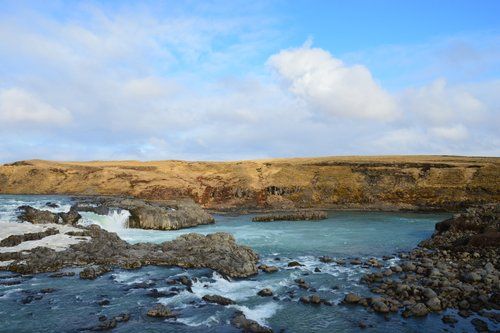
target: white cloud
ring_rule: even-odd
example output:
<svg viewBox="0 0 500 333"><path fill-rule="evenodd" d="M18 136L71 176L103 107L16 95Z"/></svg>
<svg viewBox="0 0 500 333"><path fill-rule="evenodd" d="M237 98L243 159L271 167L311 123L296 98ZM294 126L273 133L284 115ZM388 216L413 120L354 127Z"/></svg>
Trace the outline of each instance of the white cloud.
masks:
<svg viewBox="0 0 500 333"><path fill-rule="evenodd" d="M435 127L430 129L430 132L437 137L442 139L454 141L461 141L467 139L469 135L468 131L465 127L464 125L460 124L458 125L447 127Z"/></svg>
<svg viewBox="0 0 500 333"><path fill-rule="evenodd" d="M404 92L400 101L402 108L431 124L440 125L447 125L451 122L461 121L474 122L479 121L483 118L487 108L482 102L468 91L459 87L450 87L444 79L438 79L430 84L416 89L410 89Z"/></svg>
<svg viewBox="0 0 500 333"><path fill-rule="evenodd" d="M71 115L69 111L65 109L58 109L39 99L35 96L21 89L13 88L0 91L0 120L10 126L16 123L28 123L64 125L71 121Z"/></svg>
<svg viewBox="0 0 500 333"><path fill-rule="evenodd" d="M348 66L340 60L335 58L328 52L320 48L312 48L306 44L299 48L284 50L270 57L268 62L287 83L291 92L311 105L335 116L339 116L365 119L392 120L397 116L395 104L392 97L377 84L368 69L361 65Z"/></svg>

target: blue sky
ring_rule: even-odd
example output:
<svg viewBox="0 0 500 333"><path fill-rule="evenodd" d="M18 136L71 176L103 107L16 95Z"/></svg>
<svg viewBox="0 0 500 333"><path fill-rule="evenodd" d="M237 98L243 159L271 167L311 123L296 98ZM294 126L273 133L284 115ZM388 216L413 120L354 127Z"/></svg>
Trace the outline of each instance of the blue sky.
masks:
<svg viewBox="0 0 500 333"><path fill-rule="evenodd" d="M498 131L500 108L500 1L283 1L274 1L0 1L0 162L35 158L67 160L122 159L156 159L225 160L271 157L333 155L424 154L500 155L500 141Z"/></svg>

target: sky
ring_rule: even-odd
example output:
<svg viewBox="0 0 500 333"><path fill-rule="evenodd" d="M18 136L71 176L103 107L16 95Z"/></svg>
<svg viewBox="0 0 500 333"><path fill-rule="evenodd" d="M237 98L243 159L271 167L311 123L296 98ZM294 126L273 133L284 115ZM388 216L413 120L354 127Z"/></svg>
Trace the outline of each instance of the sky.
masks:
<svg viewBox="0 0 500 333"><path fill-rule="evenodd" d="M477 0L403 1L392 0L312 1L25 1L0 0L0 163L37 158L56 160L155 160L172 159L217 161L278 157L352 155L433 154L500 156L500 1Z"/></svg>

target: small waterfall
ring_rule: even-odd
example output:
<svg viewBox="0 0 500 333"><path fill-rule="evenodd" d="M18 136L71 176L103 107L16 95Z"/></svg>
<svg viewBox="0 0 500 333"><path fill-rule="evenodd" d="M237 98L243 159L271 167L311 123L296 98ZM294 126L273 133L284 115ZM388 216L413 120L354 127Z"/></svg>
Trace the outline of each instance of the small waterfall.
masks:
<svg viewBox="0 0 500 333"><path fill-rule="evenodd" d="M130 212L127 210L112 210L106 215L101 215L90 212L81 212L82 218L80 224L88 226L88 225L95 224L108 231L118 233L127 229Z"/></svg>

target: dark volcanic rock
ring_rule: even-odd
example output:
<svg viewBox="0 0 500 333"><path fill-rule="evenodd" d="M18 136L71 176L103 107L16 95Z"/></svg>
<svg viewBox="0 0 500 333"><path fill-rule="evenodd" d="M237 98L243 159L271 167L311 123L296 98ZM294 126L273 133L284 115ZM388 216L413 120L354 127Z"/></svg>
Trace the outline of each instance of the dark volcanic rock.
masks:
<svg viewBox="0 0 500 333"><path fill-rule="evenodd" d="M272 329L263 326L253 320L247 319L243 313L239 311L237 311L231 321L231 324L235 327L239 329L242 329L243 332L250 333L273 333Z"/></svg>
<svg viewBox="0 0 500 333"><path fill-rule="evenodd" d="M458 215L452 218L436 224L436 230L431 239L422 242L420 245L427 248L452 248L457 246L462 247L466 246L477 247L498 247L500 243L500 204L490 204L482 206L470 208L464 213Z"/></svg>
<svg viewBox="0 0 500 333"><path fill-rule="evenodd" d="M70 211L66 213L66 212L61 213L57 214L60 216L63 223L64 224L75 225L81 219L81 215L78 212L74 210L70 210Z"/></svg>
<svg viewBox="0 0 500 333"><path fill-rule="evenodd" d="M157 202L131 198L107 197L99 197L97 198L90 198L72 206L71 211L88 211L102 215L106 215L112 210L128 210L130 214L128 223L128 227L135 228L161 230L173 230L192 227L204 224L211 224L215 222L214 218L191 199L182 199L174 201L165 201Z"/></svg>
<svg viewBox="0 0 500 333"><path fill-rule="evenodd" d="M228 305L234 304L236 303L232 300L228 298L222 296L216 295L204 295L202 299L207 302L212 303L214 303L225 306Z"/></svg>
<svg viewBox="0 0 500 333"><path fill-rule="evenodd" d="M55 213L45 210L40 210L26 205L18 207L19 214L18 217L19 220L30 222L34 224L57 223L59 223L60 217L57 213Z"/></svg>
<svg viewBox="0 0 500 333"><path fill-rule="evenodd" d="M313 221L326 219L328 216L326 212L320 211L295 211L297 212L281 213L271 214L267 215L254 217L252 220L254 222L262 222L285 221Z"/></svg>
<svg viewBox="0 0 500 333"><path fill-rule="evenodd" d="M19 214L18 215L18 219L22 221L26 221L35 224L57 223L61 223L66 224L75 225L82 216L75 210L71 210L68 212L55 213L45 210L41 210L34 208L30 206L25 205L18 207Z"/></svg>
<svg viewBox="0 0 500 333"><path fill-rule="evenodd" d="M136 268L149 264L171 266L178 266L186 268L209 268L229 277L246 277L257 274L256 264L258 260L257 254L248 247L237 245L232 235L225 233L214 233L206 236L192 233L181 236L175 240L158 244L144 243L132 245L122 240L114 233L107 232L96 225L92 225L84 229L88 234L91 240L72 245L64 251L56 251L43 247L34 248L29 252L2 253L1 259L15 261L5 268L12 271L24 274L47 272L53 272L69 266L90 266L83 270L80 276L84 278L94 278L106 271L103 267L114 266L122 267L127 269Z"/></svg>
<svg viewBox="0 0 500 333"><path fill-rule="evenodd" d="M104 266L100 265L102 266L93 266L84 268L79 274L80 279L85 279L92 280L112 270L108 267Z"/></svg>
<svg viewBox="0 0 500 333"><path fill-rule="evenodd" d="M262 297L268 297L273 296L273 294L272 290L268 288L265 288L261 290L256 294Z"/></svg>
<svg viewBox="0 0 500 333"><path fill-rule="evenodd" d="M161 304L157 304L152 308L148 310L147 315L147 316L151 317L162 318L169 318L174 317L177 315L176 314L172 312L169 308Z"/></svg>
<svg viewBox="0 0 500 333"><path fill-rule="evenodd" d="M12 247L20 244L23 242L28 241L39 240L45 237L52 235L58 234L59 232L57 229L53 228L49 228L49 229L39 232L33 233L29 233L18 235L12 235L0 241L0 247Z"/></svg>

